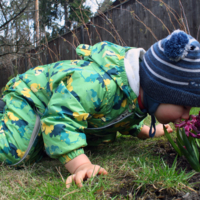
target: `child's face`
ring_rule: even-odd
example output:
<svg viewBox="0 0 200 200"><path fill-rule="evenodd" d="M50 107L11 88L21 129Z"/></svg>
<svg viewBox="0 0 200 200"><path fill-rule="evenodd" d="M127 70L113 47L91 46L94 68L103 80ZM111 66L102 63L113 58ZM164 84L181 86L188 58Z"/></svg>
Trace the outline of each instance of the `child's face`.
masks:
<svg viewBox="0 0 200 200"><path fill-rule="evenodd" d="M189 114L191 107L186 106L182 106L171 104L160 104L157 109L155 113L155 116L158 121L163 124L166 124L170 122L177 123L178 123L182 120L180 119L187 119L189 118Z"/></svg>

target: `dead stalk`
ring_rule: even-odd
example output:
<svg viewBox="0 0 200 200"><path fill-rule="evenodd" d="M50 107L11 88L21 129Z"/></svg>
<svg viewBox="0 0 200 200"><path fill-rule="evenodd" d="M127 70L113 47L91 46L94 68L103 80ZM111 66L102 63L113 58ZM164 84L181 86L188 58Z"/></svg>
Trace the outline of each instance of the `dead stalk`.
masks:
<svg viewBox="0 0 200 200"><path fill-rule="evenodd" d="M179 19L181 18L176 11L167 4L164 2L162 1L164 0L154 0L160 2L166 7L167 11L167 12L171 13L176 21L179 25L182 30L182 26L185 26L181 23L180 23ZM171 19L170 14L168 14L168 15L170 19L170 21L175 29L177 28L175 27L174 26L174 25Z"/></svg>
<svg viewBox="0 0 200 200"><path fill-rule="evenodd" d="M78 189L73 191L72 191L66 194L62 197L60 198L62 199L67 196L74 193L80 191Z"/></svg>
<svg viewBox="0 0 200 200"><path fill-rule="evenodd" d="M198 39L200 29L200 25L199 25L196 38L197 38L198 41Z"/></svg>
<svg viewBox="0 0 200 200"><path fill-rule="evenodd" d="M126 44L119 34L115 28L116 27L112 24L114 23L111 23L107 16L102 12L99 10L98 9L98 13L102 16L103 16L106 21L110 24L111 28L112 29L113 29L117 36L120 42L120 45L124 46L125 45L126 47Z"/></svg>
<svg viewBox="0 0 200 200"><path fill-rule="evenodd" d="M159 18L152 13L152 11L151 11L140 2L137 0L136 0L139 4L143 6L148 12L161 22L164 27L165 27L169 34L170 34L170 31L169 30L160 18Z"/></svg>
<svg viewBox="0 0 200 200"><path fill-rule="evenodd" d="M58 172L60 175L63 182L65 182L65 181L60 171L60 166L59 169L56 167L55 167Z"/></svg>
<svg viewBox="0 0 200 200"><path fill-rule="evenodd" d="M187 20L184 10L183 6L181 2L181 0L179 0L179 4L180 4L183 15L186 22L186 26L188 34L190 34L190 30L189 29Z"/></svg>
<svg viewBox="0 0 200 200"><path fill-rule="evenodd" d="M186 184L180 183L182 185L186 188L196 193L197 193L197 191L188 186L184 185Z"/></svg>

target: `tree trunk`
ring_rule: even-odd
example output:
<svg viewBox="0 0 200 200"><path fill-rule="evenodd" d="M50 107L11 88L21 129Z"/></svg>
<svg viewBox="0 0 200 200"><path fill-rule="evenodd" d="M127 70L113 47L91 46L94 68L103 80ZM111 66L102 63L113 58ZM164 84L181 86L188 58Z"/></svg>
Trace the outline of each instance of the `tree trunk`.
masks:
<svg viewBox="0 0 200 200"><path fill-rule="evenodd" d="M68 29L68 9L67 11L68 7L68 2L66 1L64 2L64 6L65 20L65 33L67 33Z"/></svg>
<svg viewBox="0 0 200 200"><path fill-rule="evenodd" d="M36 36L36 46L38 46L39 42L39 5L38 0L35 0L35 22Z"/></svg>

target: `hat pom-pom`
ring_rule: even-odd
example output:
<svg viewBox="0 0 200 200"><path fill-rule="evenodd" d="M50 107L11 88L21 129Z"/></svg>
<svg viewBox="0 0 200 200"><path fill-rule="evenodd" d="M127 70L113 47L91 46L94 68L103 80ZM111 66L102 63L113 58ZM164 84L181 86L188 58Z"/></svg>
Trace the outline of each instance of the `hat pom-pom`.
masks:
<svg viewBox="0 0 200 200"><path fill-rule="evenodd" d="M167 37L164 46L164 52L167 57L171 60L176 62L183 58L187 55L188 51L190 48L188 35L184 32L179 30L177 30L172 33L172 34Z"/></svg>

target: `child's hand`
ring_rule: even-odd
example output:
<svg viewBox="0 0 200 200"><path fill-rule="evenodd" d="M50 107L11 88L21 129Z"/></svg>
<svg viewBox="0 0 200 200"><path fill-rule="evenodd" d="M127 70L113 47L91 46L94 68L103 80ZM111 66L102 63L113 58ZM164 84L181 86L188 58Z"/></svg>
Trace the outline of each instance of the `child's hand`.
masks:
<svg viewBox="0 0 200 200"><path fill-rule="evenodd" d="M75 181L75 183L79 186L77 187L82 187L82 182L88 178L90 178L96 176L97 174L100 175L100 174L107 175L108 173L106 170L98 165L93 165L85 154L81 154L70 161L65 165L66 168L72 175L69 176L66 181L66 187L69 188L72 182Z"/></svg>
<svg viewBox="0 0 200 200"><path fill-rule="evenodd" d="M145 139L149 138L149 132L150 128L148 126L144 125L141 130L137 137L141 139ZM156 132L154 137L160 137L164 135L164 133L163 124L160 124L156 125ZM166 124L165 126L168 132L169 133L173 132L173 131L169 124Z"/></svg>
<svg viewBox="0 0 200 200"><path fill-rule="evenodd" d="M67 178L66 182L66 186L68 189L73 181L79 186L77 187L81 187L83 186L82 184L83 180L87 180L85 179L90 178L96 176L97 174L100 175L100 174L107 175L108 172L103 168L102 168L98 165L89 164L85 164L81 166L75 171L75 173Z"/></svg>
<svg viewBox="0 0 200 200"><path fill-rule="evenodd" d="M160 137L164 135L164 134L163 124L160 124L156 125L156 132L154 137ZM164 125L165 127L168 132L169 133L173 132L173 129L171 128L169 124L165 124L167 125Z"/></svg>

